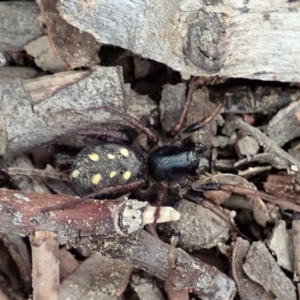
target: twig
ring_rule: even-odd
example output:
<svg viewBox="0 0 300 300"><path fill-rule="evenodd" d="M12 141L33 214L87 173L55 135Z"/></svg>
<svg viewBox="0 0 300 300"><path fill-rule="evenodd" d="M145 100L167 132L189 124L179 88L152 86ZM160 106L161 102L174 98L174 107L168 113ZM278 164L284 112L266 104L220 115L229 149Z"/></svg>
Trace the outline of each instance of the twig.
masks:
<svg viewBox="0 0 300 300"><path fill-rule="evenodd" d="M169 245L154 237L145 231L141 231L140 233L134 234L129 237L108 243L100 241L93 250L99 251L104 255L109 255L113 257L123 259L131 263L135 266L143 269L149 273L161 279L166 279L169 271L168 257L169 249ZM180 278L185 280L179 284L186 284L190 292L194 293L203 300L212 300L219 299L226 300L233 299L236 292L235 282L229 277L215 268L193 258L180 248L176 248L173 253L174 260L176 261L176 265L180 265ZM83 245L87 243L84 238L79 242ZM94 244L96 242L88 242Z"/></svg>
<svg viewBox="0 0 300 300"><path fill-rule="evenodd" d="M35 232L30 238L32 251L33 263L32 269L33 285L33 298L37 300L44 300L50 299L54 300L59 299L59 267L58 246L59 246L56 234L52 232Z"/></svg>
<svg viewBox="0 0 300 300"><path fill-rule="evenodd" d="M108 201L95 201L89 200L82 203L71 209L52 211L45 213L40 212L42 208L51 204L60 205L77 199L71 196L33 193L0 189L0 210L1 218L0 231L7 233L7 232L24 236L36 231L52 231L57 233L59 243L64 244L74 243L83 237L94 236L105 238L119 238L141 230L145 224L153 223L154 219L154 214L156 207L152 207L148 203L130 199L123 197L118 200ZM173 208L167 207L162 207L160 219L157 222L167 222L171 220L178 220L179 214Z"/></svg>

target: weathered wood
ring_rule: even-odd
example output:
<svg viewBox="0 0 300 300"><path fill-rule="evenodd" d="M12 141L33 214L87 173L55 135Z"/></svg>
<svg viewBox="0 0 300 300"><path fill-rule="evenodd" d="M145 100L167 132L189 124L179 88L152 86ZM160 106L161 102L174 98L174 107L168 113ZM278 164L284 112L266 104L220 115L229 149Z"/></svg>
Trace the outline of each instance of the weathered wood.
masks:
<svg viewBox="0 0 300 300"><path fill-rule="evenodd" d="M26 67L15 67L5 66L0 68L0 82L7 81L8 79L12 79L17 77L24 78L29 78L36 77L39 73L38 71L32 68Z"/></svg>
<svg viewBox="0 0 300 300"><path fill-rule="evenodd" d="M291 279L287 277L277 264L274 258L270 253L264 243L259 241L252 244L246 256L246 260L243 266L243 270L249 278L263 286L266 291L270 291L275 295L277 299L290 299L296 300L297 298L294 285Z"/></svg>
<svg viewBox="0 0 300 300"><path fill-rule="evenodd" d="M295 282L300 276L300 246L299 248L300 240L300 221L296 219L294 219L292 223L292 227L293 243L295 267L294 277ZM298 294L300 291L300 284L298 283L297 282L297 286Z"/></svg>
<svg viewBox="0 0 300 300"><path fill-rule="evenodd" d="M73 0L61 0L58 8L62 17L76 27L93 35L98 42L120 46L143 56L166 64L172 68L185 74L202 75L216 74L229 77L240 77L267 80L286 81L299 81L300 75L300 46L298 42L300 29L300 9L297 1L265 1L263 6L259 0L245 2L228 0L221 2L210 2L194 0L173 1L167 0L161 1L155 0L148 2L132 0L118 1L98 1L91 5L84 2Z"/></svg>
<svg viewBox="0 0 300 300"><path fill-rule="evenodd" d="M125 123L121 119L101 110L101 106L111 106L123 111L134 107L130 99L129 87L123 84L121 67L104 68L98 66L90 71L82 72L65 72L50 76L24 80L16 79L0 83L0 104L1 108L0 123L1 156L12 157L27 152L37 146L67 135L81 129L85 129L97 124L116 122ZM141 103L142 109L134 109L135 113L149 114L149 110L154 108L151 104L145 106L145 100Z"/></svg>
<svg viewBox="0 0 300 300"><path fill-rule="evenodd" d="M14 156L28 151L34 147L48 142L69 133L73 130L91 126L91 124L98 122L103 123L109 120L109 114L100 111L88 112L88 108L98 108L105 104L115 106L122 110L126 104L122 86L121 72L120 68L100 68L91 72L69 73L59 73L59 76L55 77L40 78L36 81L28 80L28 81L16 79L2 83L0 86L1 104L3 124L2 135L2 155Z"/></svg>
<svg viewBox="0 0 300 300"><path fill-rule="evenodd" d="M24 47L27 54L33 57L36 65L43 70L52 73L54 73L66 71L70 68L66 62L54 51L53 47L50 43L48 36L44 35L30 42Z"/></svg>
<svg viewBox="0 0 300 300"><path fill-rule="evenodd" d="M272 293L265 291L262 286L255 282L250 280L246 275L242 268L245 259L250 247L250 243L242 238L238 238L234 245L232 259L232 271L235 282L236 282L240 298L243 300L250 299L254 299L275 300L275 296L272 295Z"/></svg>
<svg viewBox="0 0 300 300"><path fill-rule="evenodd" d="M77 243L80 238L96 236L103 239L117 239L142 230L145 225L154 223L154 215L155 207L150 206L148 202L144 202L124 197L119 199L110 201L106 200L96 201L88 200L71 208L63 210L51 210L45 213L41 211L47 207L53 207L74 201L74 196L47 194L0 189L0 204L1 217L0 232L14 234L24 236L34 233L36 231L52 231L57 233L57 237L60 244L68 244ZM169 207L162 207L162 215L157 222L164 222L173 221L175 217L178 221L179 214L173 209Z"/></svg>
<svg viewBox="0 0 300 300"><path fill-rule="evenodd" d="M37 6L35 2L27 1L8 1L6 2L0 2L0 51L6 51L21 50L28 42L33 40L43 34L43 26L38 19L39 15L39 11Z"/></svg>
<svg viewBox="0 0 300 300"><path fill-rule="evenodd" d="M123 259L161 279L166 279L169 269L167 260L169 247L166 243L142 230L146 223L154 223L154 215L155 207L151 207L148 203L124 198L119 201L86 201L72 208L64 210L58 210L42 213L41 209L50 205L56 205L68 202L75 197L48 194L42 194L0 189L0 209L1 217L0 232L16 234L23 236L29 235L37 231L47 231L56 232L58 243L76 246L83 246L91 251L99 251L105 255ZM229 277L215 268L193 258L181 249L175 249L176 262L181 263L182 277L187 279L182 282L203 299L233 299L236 291L234 281ZM161 214L170 211L170 207L161 207ZM164 221L168 222L167 217Z"/></svg>
<svg viewBox="0 0 300 300"><path fill-rule="evenodd" d="M84 246L92 250L97 251L104 255L108 255L117 258L123 259L131 263L136 267L143 269L147 272L161 279L166 280L169 272L168 257L169 245L145 231L139 233L130 235L130 237L107 243L103 240L99 240L83 238L80 243ZM210 266L197 259L193 258L180 248L176 248L174 252L174 256L178 269L181 274L181 279L173 288L179 290L183 287L188 287L189 291L196 294L200 298L204 300L227 300L235 298L236 288L234 281L229 277L212 266Z"/></svg>
<svg viewBox="0 0 300 300"><path fill-rule="evenodd" d="M79 267L63 281L60 287L59 299L71 299L75 300L77 299L120 300L126 299L122 295L127 286L130 281L133 270L133 266L127 262L113 259L103 256L98 253L94 253L82 263L81 263Z"/></svg>
<svg viewBox="0 0 300 300"><path fill-rule="evenodd" d="M268 135L280 148L288 142L300 136L299 128L300 118L300 100L291 103L286 107L280 110L271 120L268 125L267 132Z"/></svg>

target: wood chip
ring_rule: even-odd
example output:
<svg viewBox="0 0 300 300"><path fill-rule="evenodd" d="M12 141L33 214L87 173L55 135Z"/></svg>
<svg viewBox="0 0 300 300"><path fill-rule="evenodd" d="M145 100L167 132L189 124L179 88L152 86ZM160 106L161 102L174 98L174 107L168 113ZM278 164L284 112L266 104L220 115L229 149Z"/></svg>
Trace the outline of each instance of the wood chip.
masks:
<svg viewBox="0 0 300 300"><path fill-rule="evenodd" d="M251 246L249 251L246 257L246 261L243 268L248 277L263 286L265 290L271 292L279 299L283 299L296 300L297 298L294 284L285 274L280 268L273 257L270 253L263 242L254 242Z"/></svg>

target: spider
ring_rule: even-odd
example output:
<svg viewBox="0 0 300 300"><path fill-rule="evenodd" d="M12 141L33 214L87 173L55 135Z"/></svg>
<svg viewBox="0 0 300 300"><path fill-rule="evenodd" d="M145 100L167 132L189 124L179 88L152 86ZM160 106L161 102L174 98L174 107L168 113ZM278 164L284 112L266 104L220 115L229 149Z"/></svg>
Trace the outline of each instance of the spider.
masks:
<svg viewBox="0 0 300 300"><path fill-rule="evenodd" d="M121 112L110 107L103 107L102 110L118 116L146 134L148 142L151 147L151 151L147 159L136 149L132 146L117 142L104 142L100 144L84 148L76 157L71 169L70 177L70 181L76 192L81 195L86 195L81 198L61 206L43 208L44 212L55 209L65 209L75 205L91 197L119 193L124 194L132 192L146 182L147 173L149 174L155 182L158 182L157 193L157 210L155 216L156 220L159 216L159 208L166 195L166 191L170 182L176 182L184 176L196 170L200 161L200 154L195 147L184 148L173 145L158 147L158 139L156 135L139 121L125 113ZM193 79L190 83L185 105L180 117L178 124L174 125L173 134L175 136L181 131L193 93L199 86L197 79ZM189 126L182 132L188 134L201 129L213 119L221 109L222 105L220 103L209 116Z"/></svg>

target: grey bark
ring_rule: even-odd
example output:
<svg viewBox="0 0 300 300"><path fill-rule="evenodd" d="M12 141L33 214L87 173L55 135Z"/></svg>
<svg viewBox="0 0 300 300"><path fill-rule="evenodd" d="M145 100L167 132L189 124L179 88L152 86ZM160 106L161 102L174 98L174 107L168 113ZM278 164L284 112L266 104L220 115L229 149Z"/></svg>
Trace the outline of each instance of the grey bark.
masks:
<svg viewBox="0 0 300 300"><path fill-rule="evenodd" d="M131 103L135 95L129 91L129 85L124 85L121 67L112 67L108 68L98 67L90 71L80 72L65 72L50 76L41 77L36 79L14 79L4 82L0 82L0 105L1 109L0 120L0 156L11 157L25 153L37 146L46 144L64 136L72 134L81 129L93 128L93 126L115 122L125 124L121 119L101 110L101 106L111 106L123 111L134 112L137 118L144 114L150 114L149 110L155 107L144 97L143 101Z"/></svg>
<svg viewBox="0 0 300 300"><path fill-rule="evenodd" d="M43 26L38 19L39 15L39 11L38 7L35 2L25 1L9 1L5 2L0 2L0 51L11 51L22 50L25 45L29 42L42 35L43 33Z"/></svg>
<svg viewBox="0 0 300 300"><path fill-rule="evenodd" d="M95 37L98 42L115 45L127 49L144 57L159 61L184 74L201 75L217 74L221 76L232 77L240 77L275 81L299 81L300 75L300 46L298 42L300 29L299 19L300 15L299 4L295 1L266 1L262 4L259 0L244 2L228 1L168 0L161 1L157 0L147 1L128 0L98 1L91 5L75 0L61 0L58 8L62 17L80 30L88 32Z"/></svg>

